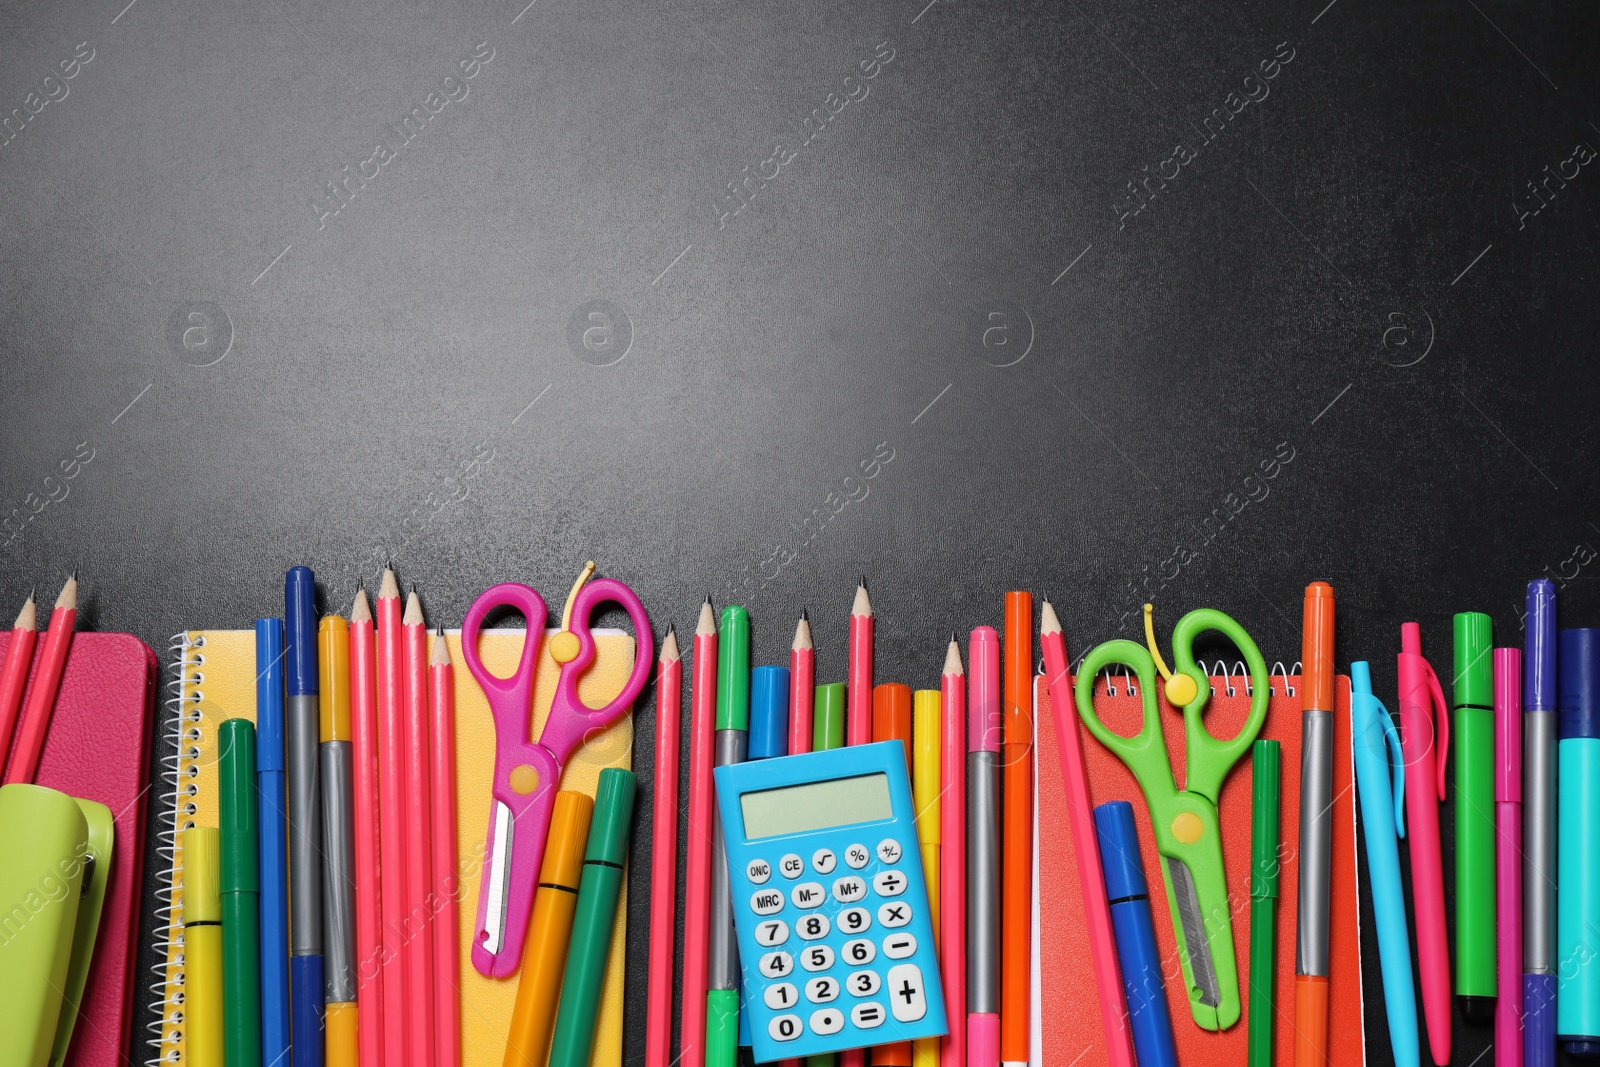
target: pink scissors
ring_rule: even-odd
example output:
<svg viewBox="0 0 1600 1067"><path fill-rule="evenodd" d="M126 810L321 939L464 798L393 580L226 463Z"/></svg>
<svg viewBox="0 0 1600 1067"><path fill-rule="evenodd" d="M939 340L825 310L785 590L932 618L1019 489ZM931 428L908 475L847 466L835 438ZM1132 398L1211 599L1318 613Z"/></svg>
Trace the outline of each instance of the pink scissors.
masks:
<svg viewBox="0 0 1600 1067"><path fill-rule="evenodd" d="M628 586L611 578L583 584L595 567L591 561L568 598L561 631L550 638L551 656L561 667L551 710L538 741L529 741L532 696L540 646L548 614L544 599L531 586L504 582L485 591L473 603L462 624L462 651L468 666L488 699L495 722L496 747L492 810L481 882L472 957L475 969L486 977L505 978L517 971L557 792L565 762L591 734L621 719L643 688L653 660L653 639L644 605ZM590 621L595 608L606 601L622 605L632 620L638 645L632 672L619 695L601 709L588 708L578 696L578 683L594 662L596 649ZM480 660L478 642L484 618L492 611L507 607L517 609L527 621L527 634L517 670L507 678L494 676Z"/></svg>

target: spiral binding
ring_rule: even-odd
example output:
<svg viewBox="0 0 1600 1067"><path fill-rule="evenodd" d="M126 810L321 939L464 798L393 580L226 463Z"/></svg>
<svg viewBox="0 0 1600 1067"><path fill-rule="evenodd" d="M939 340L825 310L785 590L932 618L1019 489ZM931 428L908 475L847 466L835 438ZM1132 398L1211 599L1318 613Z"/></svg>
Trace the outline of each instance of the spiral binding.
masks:
<svg viewBox="0 0 1600 1067"><path fill-rule="evenodd" d="M1208 677L1221 679L1226 696L1236 696L1241 690L1248 696L1255 695L1247 666L1241 661L1230 662L1219 660L1209 664L1202 659L1196 663ZM1130 696L1138 695L1137 681L1125 667L1107 666L1096 677L1096 686L1110 698L1118 695L1118 676L1122 678L1121 693ZM1301 663L1297 661L1287 668L1282 661L1275 661L1269 673L1269 679L1276 676L1282 679L1282 692L1293 697L1297 690L1289 681L1290 677L1301 674ZM1269 682L1269 694L1275 697L1280 691L1277 684ZM1081 657L1074 667L1074 674L1086 658ZM1233 679L1236 672L1238 676L1238 683Z"/></svg>
<svg viewBox="0 0 1600 1067"><path fill-rule="evenodd" d="M204 655L205 635L192 638L187 631L173 636L168 647L172 676L166 684L171 694L165 702L172 719L168 743L163 745L160 761L157 816L158 898L165 902L156 909L153 946L159 959L152 969L156 980L147 987L151 997L147 1009L152 1018L146 1023L147 1042L155 1054L143 1062L149 1067L182 1061L176 1046L163 1056L163 1045L181 1040L183 1021L183 934L177 899L182 883L176 838L185 814L194 814L193 797L199 786L183 779L193 777L204 715L201 710ZM175 947L179 954L168 959Z"/></svg>

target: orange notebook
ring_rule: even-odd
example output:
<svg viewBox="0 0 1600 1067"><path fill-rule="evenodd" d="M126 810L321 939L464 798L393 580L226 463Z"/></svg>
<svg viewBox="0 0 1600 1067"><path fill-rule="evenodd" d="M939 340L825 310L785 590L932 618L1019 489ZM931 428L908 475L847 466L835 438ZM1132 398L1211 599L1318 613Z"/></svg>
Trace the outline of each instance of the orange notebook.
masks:
<svg viewBox="0 0 1600 1067"><path fill-rule="evenodd" d="M1097 999L1052 710L1044 678L1036 677L1038 870L1050 876L1038 878L1042 1063L1091 1067L1109 1062ZM1251 824L1251 773L1248 757L1238 763L1223 786L1219 810L1244 1017L1231 1029L1217 1034L1202 1030L1191 1021L1147 808L1132 774L1082 727L1074 711L1071 720L1081 735L1094 803L1123 799L1133 803L1161 958L1168 961L1167 996L1180 1063L1187 1067L1243 1067L1247 1051ZM1334 738L1334 815L1331 845L1330 996L1330 1062L1345 1067L1364 1064L1349 678L1337 678ZM1275 1063L1293 1064L1293 1038L1300 743L1300 677L1271 676L1273 694L1261 737L1281 743L1280 855L1284 857L1280 875L1277 943ZM1244 678L1212 677L1213 694L1206 716L1207 728L1217 737L1232 737L1247 717L1249 702ZM1109 685L1103 676L1097 683L1096 708L1108 728L1130 736L1138 731L1142 696L1128 692L1126 676L1112 675ZM1182 714L1159 697L1168 749L1181 787L1184 749Z"/></svg>

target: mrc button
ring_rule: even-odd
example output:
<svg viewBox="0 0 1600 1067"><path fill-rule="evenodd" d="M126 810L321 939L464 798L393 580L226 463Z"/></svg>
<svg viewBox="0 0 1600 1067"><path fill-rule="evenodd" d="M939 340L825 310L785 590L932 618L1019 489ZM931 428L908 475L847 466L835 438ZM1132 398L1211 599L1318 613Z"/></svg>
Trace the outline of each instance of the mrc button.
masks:
<svg viewBox="0 0 1600 1067"><path fill-rule="evenodd" d="M752 894L750 901L751 908L756 914L764 916L774 914L782 910L784 906L784 895L780 889L761 889Z"/></svg>

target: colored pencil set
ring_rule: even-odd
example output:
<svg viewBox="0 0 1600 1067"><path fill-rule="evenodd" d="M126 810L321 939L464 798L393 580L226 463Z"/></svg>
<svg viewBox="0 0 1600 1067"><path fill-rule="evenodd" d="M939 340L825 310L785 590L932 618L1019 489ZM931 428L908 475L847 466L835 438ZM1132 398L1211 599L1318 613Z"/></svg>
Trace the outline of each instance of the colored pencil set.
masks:
<svg viewBox="0 0 1600 1067"><path fill-rule="evenodd" d="M78 582L75 572L65 583L52 610L42 644L37 641L37 608L34 593L30 593L13 625L4 661L0 665L0 768L4 768L3 784L34 782L74 632L77 610Z"/></svg>

